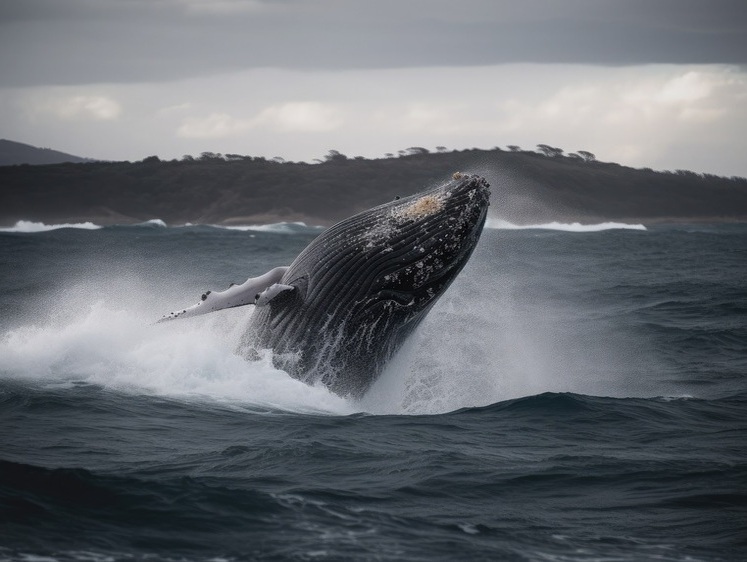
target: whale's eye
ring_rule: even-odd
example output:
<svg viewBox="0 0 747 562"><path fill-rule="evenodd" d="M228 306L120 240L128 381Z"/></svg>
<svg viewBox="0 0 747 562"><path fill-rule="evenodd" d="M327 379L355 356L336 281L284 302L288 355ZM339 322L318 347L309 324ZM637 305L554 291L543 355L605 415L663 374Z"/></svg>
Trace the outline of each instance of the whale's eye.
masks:
<svg viewBox="0 0 747 562"><path fill-rule="evenodd" d="M407 292L401 291L389 290L385 290L380 292L380 297L384 300L392 301L401 306L409 306L413 304L414 300L413 295Z"/></svg>

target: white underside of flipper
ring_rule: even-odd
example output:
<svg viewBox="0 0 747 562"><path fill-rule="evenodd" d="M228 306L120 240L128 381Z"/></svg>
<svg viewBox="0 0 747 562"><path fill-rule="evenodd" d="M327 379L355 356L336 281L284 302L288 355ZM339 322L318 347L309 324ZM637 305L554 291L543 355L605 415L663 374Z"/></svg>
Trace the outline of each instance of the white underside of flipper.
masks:
<svg viewBox="0 0 747 562"><path fill-rule="evenodd" d="M227 290L220 292L208 291L201 296L201 301L194 305L184 309L172 312L161 318L158 322L197 316L224 309L254 304L261 306L265 305L276 296L282 292L295 289L291 285L278 284L288 267L277 267L258 277L247 279L243 284L230 286Z"/></svg>

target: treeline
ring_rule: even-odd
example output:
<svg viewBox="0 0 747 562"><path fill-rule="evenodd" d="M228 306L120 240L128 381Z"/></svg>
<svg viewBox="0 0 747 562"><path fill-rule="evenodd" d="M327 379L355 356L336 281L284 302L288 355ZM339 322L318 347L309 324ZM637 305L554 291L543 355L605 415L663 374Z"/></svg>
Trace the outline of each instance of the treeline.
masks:
<svg viewBox="0 0 747 562"><path fill-rule="evenodd" d="M356 212L447 180L456 171L484 174L493 187L492 214L516 223L556 220L596 222L602 220L651 221L724 221L747 220L747 179L727 178L679 170L674 172L632 168L598 161L588 150L570 154L548 145L538 145L538 153L512 146L507 149L447 151L441 146L435 154L417 146L381 159L352 158L331 150L324 159L311 164L239 155L206 153L165 162L154 155L138 162L100 162L35 166L0 166L0 223L11 224L22 219L49 222L91 220L103 224L135 222L159 218L171 224L194 223L253 223L302 220L312 224L329 224Z"/></svg>

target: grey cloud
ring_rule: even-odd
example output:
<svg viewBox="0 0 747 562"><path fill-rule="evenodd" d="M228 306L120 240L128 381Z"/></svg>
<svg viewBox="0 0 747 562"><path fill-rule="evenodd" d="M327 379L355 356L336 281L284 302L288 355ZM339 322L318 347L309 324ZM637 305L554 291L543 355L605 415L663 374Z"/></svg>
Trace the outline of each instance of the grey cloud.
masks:
<svg viewBox="0 0 747 562"><path fill-rule="evenodd" d="M477 0L454 1L432 0L362 2L334 0L299 1L221 0L75 0L64 2L45 0L4 3L0 8L0 72L4 86L161 81L260 67L307 69L389 68L423 66L462 66L525 62L624 65L652 63L708 63L747 64L747 9L743 0L529 0L524 2Z"/></svg>

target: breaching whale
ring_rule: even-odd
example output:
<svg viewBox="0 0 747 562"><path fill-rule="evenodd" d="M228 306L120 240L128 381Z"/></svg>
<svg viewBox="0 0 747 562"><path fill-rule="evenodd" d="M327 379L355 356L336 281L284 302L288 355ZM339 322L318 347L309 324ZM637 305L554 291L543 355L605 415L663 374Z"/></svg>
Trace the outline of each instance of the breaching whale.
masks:
<svg viewBox="0 0 747 562"><path fill-rule="evenodd" d="M466 264L478 241L486 218L490 194L489 185L483 177L456 173L448 182L421 193L387 203L355 215L332 226L311 242L288 267L280 267L221 292L206 292L195 306L165 315L160 321L199 315L226 308L254 304L256 309L240 345L244 353L260 349L272 349L274 364L293 377L311 384L321 382L338 395L360 398L381 373L387 361L394 355Z"/></svg>

